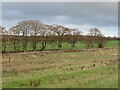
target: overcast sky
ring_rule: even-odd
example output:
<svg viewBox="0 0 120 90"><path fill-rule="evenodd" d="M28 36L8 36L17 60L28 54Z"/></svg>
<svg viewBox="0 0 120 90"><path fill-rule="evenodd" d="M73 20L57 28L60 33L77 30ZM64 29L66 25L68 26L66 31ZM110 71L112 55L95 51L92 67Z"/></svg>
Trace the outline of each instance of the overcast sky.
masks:
<svg viewBox="0 0 120 90"><path fill-rule="evenodd" d="M87 34L88 30L91 28L95 27L100 29L102 33L106 36L118 36L118 25L117 27L118 21L118 3L116 2L55 2L44 2L46 3L40 2L3 2L2 7L2 26L6 27L8 29L15 25L20 21L25 20L39 20L43 22L45 24L57 24L65 26L71 28L76 28L81 30L85 34Z"/></svg>

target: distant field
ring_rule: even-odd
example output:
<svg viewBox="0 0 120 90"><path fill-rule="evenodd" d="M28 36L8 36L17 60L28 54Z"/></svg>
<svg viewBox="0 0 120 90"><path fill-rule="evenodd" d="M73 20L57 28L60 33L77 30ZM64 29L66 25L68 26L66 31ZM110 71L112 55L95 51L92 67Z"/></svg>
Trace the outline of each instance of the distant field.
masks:
<svg viewBox="0 0 120 90"><path fill-rule="evenodd" d="M102 50L95 51L71 52L53 53L45 52L35 53L37 54L29 53L11 54L11 62L9 62L9 60L8 55L3 54L3 62L2 60L3 68L3 73L2 77L3 79L3 83L2 81L3 88L117 88L118 86L118 66L117 62L118 58L118 49L110 49L104 50L106 49L100 49ZM116 47L117 42L113 41L107 44L106 47L110 47L112 46ZM66 48L68 48L67 45Z"/></svg>
<svg viewBox="0 0 120 90"><path fill-rule="evenodd" d="M108 41L105 45L105 47L118 47L118 41ZM83 43L79 42L77 42L75 48L73 49L85 49L86 47L87 46ZM50 43L47 43L46 48L46 50L57 49L58 49L57 45L55 43L53 47ZM61 49L72 49L70 43L65 42L65 44L64 42ZM13 51L13 47L14 47L12 43L11 45L7 45L6 51ZM32 43L28 43L28 47L27 50L33 50L32 45ZM37 50L40 50L41 48L41 43L37 43ZM23 47L22 43L19 43L20 47L20 51L23 51ZM95 48L97 48L97 45L95 45ZM4 50L3 47L2 50ZM120 41L119 40L119 42L120 42Z"/></svg>
<svg viewBox="0 0 120 90"><path fill-rule="evenodd" d="M118 47L118 43L120 43L120 41L108 41L105 46L106 47Z"/></svg>

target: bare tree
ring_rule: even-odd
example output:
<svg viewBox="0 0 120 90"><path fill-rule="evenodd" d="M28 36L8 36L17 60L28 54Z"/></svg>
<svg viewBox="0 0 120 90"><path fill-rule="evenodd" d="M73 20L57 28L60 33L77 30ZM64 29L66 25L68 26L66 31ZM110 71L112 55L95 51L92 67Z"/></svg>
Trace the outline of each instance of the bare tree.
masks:
<svg viewBox="0 0 120 90"><path fill-rule="evenodd" d="M5 53L6 51L6 50L8 43L8 38L4 38L4 40L2 37L2 47ZM4 27L0 26L0 34L1 36L8 35L8 32Z"/></svg>
<svg viewBox="0 0 120 90"><path fill-rule="evenodd" d="M43 26L42 22L41 22L37 20L25 20L27 21L22 21L17 24L21 27L23 36L33 36L33 41L32 39L33 43L33 47L34 51L36 51L36 47L37 41L35 40L37 35L39 34L39 31L42 26ZM28 42L27 38L24 38L23 43L23 47L26 52L27 49L27 45L28 44L27 40Z"/></svg>
<svg viewBox="0 0 120 90"><path fill-rule="evenodd" d="M89 30L89 34L87 35L93 36L97 36L101 35L101 33L99 29L97 28L92 28Z"/></svg>
<svg viewBox="0 0 120 90"><path fill-rule="evenodd" d="M7 31L4 27L0 26L0 35L9 35L8 29Z"/></svg>
<svg viewBox="0 0 120 90"><path fill-rule="evenodd" d="M4 31L4 27L0 26L0 35L2 35Z"/></svg>
<svg viewBox="0 0 120 90"><path fill-rule="evenodd" d="M12 42L13 40L13 47L14 45L13 50L14 52L19 51L20 51L20 44L18 44L22 41L19 40L20 33L21 35L22 30L20 26L21 25L15 25L17 26L13 26L13 27L9 29L9 31L11 34L12 35L16 36L16 38L13 38Z"/></svg>
<svg viewBox="0 0 120 90"><path fill-rule="evenodd" d="M53 25L53 26L52 30L57 37L57 44L59 50L62 46L64 35L66 35L69 29L60 25Z"/></svg>
<svg viewBox="0 0 120 90"><path fill-rule="evenodd" d="M53 38L51 38L52 34L53 36L52 27L51 25L43 25L39 30L39 35L41 38L41 43L42 45L41 50L44 50L46 47L47 42L51 42L49 41Z"/></svg>
<svg viewBox="0 0 120 90"><path fill-rule="evenodd" d="M72 34L71 38L72 37L70 42L71 44L72 50L74 48L77 41L80 41L81 35L82 33L83 32L77 29L72 29L71 36Z"/></svg>
<svg viewBox="0 0 120 90"><path fill-rule="evenodd" d="M104 46L106 39L102 37L104 36L98 28L92 28L89 30L89 34L88 35L92 37L90 37L91 39L90 38L89 43L90 47L94 48L95 44L98 44L99 49L100 48L104 47Z"/></svg>

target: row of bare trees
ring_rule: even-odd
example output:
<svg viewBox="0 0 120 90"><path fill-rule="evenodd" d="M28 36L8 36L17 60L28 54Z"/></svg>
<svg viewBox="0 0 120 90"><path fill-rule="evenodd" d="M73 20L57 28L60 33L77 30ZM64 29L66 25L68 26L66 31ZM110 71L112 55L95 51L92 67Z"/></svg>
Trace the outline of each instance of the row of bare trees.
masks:
<svg viewBox="0 0 120 90"><path fill-rule="evenodd" d="M97 44L99 48L105 47L104 46L104 45L107 39L106 39L100 31L99 29L95 28L90 29L89 34L87 36L83 36L81 31L77 29L72 29L59 25L46 25L41 22L37 20L25 20L27 21L23 21L19 22L16 26L14 26L9 30L5 30L5 28L1 27L0 28L0 32L3 36L2 37L3 49L4 47L3 51L6 51L6 47L9 41L9 44L10 42L12 47L13 45L13 51L19 51L20 49L21 43L22 45L23 51L27 51L29 46L29 43L33 44L32 45L33 50L36 51L37 49L37 43L41 43L41 49L39 50L45 50L47 43L51 44L52 48L50 49L53 49L55 44L57 45L58 49L61 49L64 42L69 42L73 50L74 46L75 48L76 42L81 42L86 44L87 48L92 48Z"/></svg>

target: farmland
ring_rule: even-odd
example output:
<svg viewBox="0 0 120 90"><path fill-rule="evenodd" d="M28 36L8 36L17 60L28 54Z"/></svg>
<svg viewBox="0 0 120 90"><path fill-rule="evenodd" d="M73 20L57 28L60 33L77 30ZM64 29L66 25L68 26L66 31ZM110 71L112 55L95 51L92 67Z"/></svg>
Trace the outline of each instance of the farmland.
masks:
<svg viewBox="0 0 120 90"><path fill-rule="evenodd" d="M119 48L116 47L112 48L108 48L96 49L96 51L92 51L88 49L87 50L89 51L73 52L52 52L42 51L35 53L10 53L11 59L10 63L9 61L9 55L7 54L3 54L3 59L2 63L3 67L3 83L2 81L3 88L117 88L118 86L118 49ZM113 44L111 44L112 45L117 45L112 42L108 42ZM111 47L110 46L110 44L107 44L107 47Z"/></svg>
<svg viewBox="0 0 120 90"><path fill-rule="evenodd" d="M118 3L116 2L100 2L73 2L66 0L65 2L61 1L55 2L51 1L51 2L46 1L38 2L32 0L30 1L26 0L25 2L11 2L11 0L6 2L1 3L2 18L0 20L1 21L0 26L0 42L1 60L1 77L0 84L2 87L2 89L10 89L12 90L21 88L19 90L28 89L36 89L48 88L52 89L54 88L59 89L64 88L68 90L72 88L72 89L76 88L80 89L87 88L91 88L91 90L97 88L106 89L110 88L111 89L118 89L120 85L118 81L119 81L119 68L120 70L119 63L120 65L119 58L119 53L118 51L120 47L119 45L120 41L120 37L118 34Z"/></svg>
<svg viewBox="0 0 120 90"><path fill-rule="evenodd" d="M3 36L1 37L2 41L2 46L1 50L3 54L2 55L2 87L5 88L117 88L118 86L118 42L120 38L118 37L105 37L98 28L91 28L88 33L87 35L83 35L82 31L78 29L71 29L67 27L60 25L50 25L44 24L37 20L24 20L26 21L22 21L15 26L9 29L8 34L5 34L6 30L2 27L1 31L2 31Z"/></svg>

